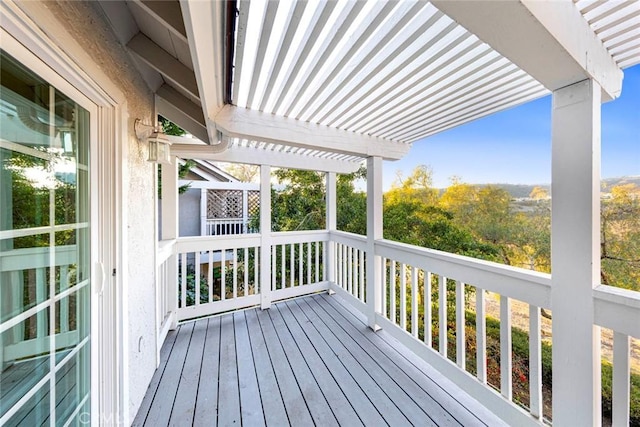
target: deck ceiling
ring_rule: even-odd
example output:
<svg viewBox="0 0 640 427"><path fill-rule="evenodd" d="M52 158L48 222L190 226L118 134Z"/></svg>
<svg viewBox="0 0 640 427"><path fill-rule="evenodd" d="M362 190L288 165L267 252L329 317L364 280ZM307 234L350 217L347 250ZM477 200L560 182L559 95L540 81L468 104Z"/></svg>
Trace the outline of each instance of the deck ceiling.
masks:
<svg viewBox="0 0 640 427"><path fill-rule="evenodd" d="M271 158L294 156L297 165L300 158L323 159L322 165L336 161L353 169L364 158L375 155L394 160L405 155L413 142L453 127L549 94L552 90L592 77L602 86L604 99L615 99L621 91L622 69L640 63L640 1L565 0L541 3L534 0L495 2L433 0L373 1L300 1L290 0L221 2L128 0L124 2L102 2L103 9L122 43L129 49L151 89L155 92L159 111L211 146L211 155L236 159L241 155L221 154L236 151L256 159L262 152ZM233 43L233 58L228 60L226 32L230 29L225 8L236 6L238 13ZM219 144L223 134L227 144Z"/></svg>

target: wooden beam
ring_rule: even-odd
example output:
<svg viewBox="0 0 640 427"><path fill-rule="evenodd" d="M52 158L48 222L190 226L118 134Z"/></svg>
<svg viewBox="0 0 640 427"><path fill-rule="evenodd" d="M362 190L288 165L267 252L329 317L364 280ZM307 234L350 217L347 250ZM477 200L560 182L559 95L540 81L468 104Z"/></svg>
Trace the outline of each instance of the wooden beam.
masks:
<svg viewBox="0 0 640 427"><path fill-rule="evenodd" d="M251 110L239 108L231 105L226 105L215 118L216 127L226 135L250 140L275 143L365 157L370 156L379 156L385 159L399 160L409 151L410 145L404 143L357 133L289 118Z"/></svg>
<svg viewBox="0 0 640 427"><path fill-rule="evenodd" d="M164 0L160 1L146 0L135 0L135 3L147 13L151 15L168 30L186 43L188 43L183 19L179 1L175 0L174 1Z"/></svg>
<svg viewBox="0 0 640 427"><path fill-rule="evenodd" d="M167 118L197 138L204 142L208 142L208 134L204 118L201 107L195 104L168 85L165 84L158 89L156 96L156 108L159 114Z"/></svg>
<svg viewBox="0 0 640 427"><path fill-rule="evenodd" d="M533 77L550 90L554 91L586 79L592 79L600 85L605 99L615 99L621 94L623 73L571 0L562 0L551 2L542 2L538 0L514 0L494 2L463 0L459 1L441 0L433 0L434 5Z"/></svg>
<svg viewBox="0 0 640 427"><path fill-rule="evenodd" d="M212 147L207 145L187 144L173 144L171 147L171 154L181 158L190 159L197 159L246 164L263 165L293 169L308 170L342 173L351 173L356 171L360 165L358 162L335 160L259 149L235 146L230 149L223 152L213 152Z"/></svg>
<svg viewBox="0 0 640 427"><path fill-rule="evenodd" d="M218 139L215 126L212 120L224 105L225 86L230 77L227 73L225 57L226 2L218 1L202 1L192 2L185 0L180 1L191 55L203 110L206 119L209 138L212 142Z"/></svg>
<svg viewBox="0 0 640 427"><path fill-rule="evenodd" d="M144 62L161 74L165 79L170 81L174 85L193 95L194 97L199 98L198 86L192 70L191 70L157 44L143 34L139 33L131 39L126 46Z"/></svg>

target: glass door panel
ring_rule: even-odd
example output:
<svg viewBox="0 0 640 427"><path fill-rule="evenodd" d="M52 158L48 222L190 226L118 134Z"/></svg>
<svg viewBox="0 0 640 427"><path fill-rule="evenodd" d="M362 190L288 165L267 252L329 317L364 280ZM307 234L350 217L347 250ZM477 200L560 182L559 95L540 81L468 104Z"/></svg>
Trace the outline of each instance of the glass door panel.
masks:
<svg viewBox="0 0 640 427"><path fill-rule="evenodd" d="M53 420L60 426L79 417L88 418L90 379L90 252L89 113L69 98L10 56L0 50L0 361L0 425L39 425Z"/></svg>

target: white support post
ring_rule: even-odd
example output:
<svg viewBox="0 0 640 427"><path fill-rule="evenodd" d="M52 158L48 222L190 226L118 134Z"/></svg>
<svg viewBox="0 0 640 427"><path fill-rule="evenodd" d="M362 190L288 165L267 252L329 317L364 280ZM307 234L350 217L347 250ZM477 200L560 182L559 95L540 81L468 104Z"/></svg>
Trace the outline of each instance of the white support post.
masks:
<svg viewBox="0 0 640 427"><path fill-rule="evenodd" d="M329 233L337 230L337 201L336 197L337 193L336 188L336 173L332 172L328 172L326 175L326 228ZM335 243L330 239L327 243L327 252L325 262L328 280L331 284L336 282L335 247Z"/></svg>
<svg viewBox="0 0 640 427"><path fill-rule="evenodd" d="M202 188L201 191L200 212L201 224L201 236L205 236L208 235L207 230L207 223L208 199L207 194L208 196L208 191L206 188Z"/></svg>
<svg viewBox="0 0 640 427"><path fill-rule="evenodd" d="M367 160L367 244L366 267L366 295L368 326L375 331L380 328L376 323L376 313L381 313L382 309L381 303L382 299L381 294L382 290L381 281L381 261L380 257L375 255L375 241L383 238L382 203L382 157L369 157Z"/></svg>
<svg viewBox="0 0 640 427"><path fill-rule="evenodd" d="M553 412L554 424L599 426L601 421L600 327L594 326L594 309L593 288L600 283L600 172L601 90L597 83L587 79L553 92L552 123L552 271L553 349Z"/></svg>
<svg viewBox="0 0 640 427"><path fill-rule="evenodd" d="M178 238L178 163L176 157L172 157L171 164L166 164L162 165L162 174L161 178L162 186L161 194L162 218L161 231L163 240L172 240ZM168 294L171 296L168 301L168 309L172 313L171 320L171 329L177 328L178 278L177 258L174 253L168 261L168 278L174 278L168 281L169 285Z"/></svg>
<svg viewBox="0 0 640 427"><path fill-rule="evenodd" d="M270 166L265 165L261 165L260 170L260 228L261 240L260 263L260 283L261 305L262 310L270 308L271 302L271 277L272 273L271 268L271 251L272 247L271 238L271 188L270 184L271 174Z"/></svg>

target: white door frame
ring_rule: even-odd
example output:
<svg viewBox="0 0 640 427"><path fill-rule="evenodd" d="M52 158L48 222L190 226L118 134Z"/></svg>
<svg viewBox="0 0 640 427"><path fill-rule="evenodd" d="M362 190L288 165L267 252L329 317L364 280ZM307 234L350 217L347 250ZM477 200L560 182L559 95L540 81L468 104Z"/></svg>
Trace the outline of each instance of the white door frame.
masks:
<svg viewBox="0 0 640 427"><path fill-rule="evenodd" d="M0 47L23 64L90 112L91 224L91 260L92 264L91 323L91 425L114 424L129 424L128 403L128 357L126 278L124 271L126 216L124 210L123 166L126 162L126 132L127 114L125 96L106 77L93 62L77 65L72 58L89 58L86 53L51 16L40 4L25 2L19 5L10 0L0 2Z"/></svg>

